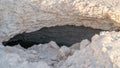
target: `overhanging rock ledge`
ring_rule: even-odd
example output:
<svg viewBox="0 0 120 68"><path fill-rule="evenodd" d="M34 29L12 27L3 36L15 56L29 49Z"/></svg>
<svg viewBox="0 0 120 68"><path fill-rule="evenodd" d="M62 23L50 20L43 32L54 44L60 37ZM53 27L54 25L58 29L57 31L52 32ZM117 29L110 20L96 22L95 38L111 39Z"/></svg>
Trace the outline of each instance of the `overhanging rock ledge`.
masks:
<svg viewBox="0 0 120 68"><path fill-rule="evenodd" d="M66 25L64 24L74 25L78 26L83 25L87 27L90 27L98 29L109 30L114 30L119 29L120 23L120 2L119 0L115 1L111 0L0 0L0 41L6 40L16 34L24 32L29 32L40 29L41 28L46 26L47 27L58 25Z"/></svg>

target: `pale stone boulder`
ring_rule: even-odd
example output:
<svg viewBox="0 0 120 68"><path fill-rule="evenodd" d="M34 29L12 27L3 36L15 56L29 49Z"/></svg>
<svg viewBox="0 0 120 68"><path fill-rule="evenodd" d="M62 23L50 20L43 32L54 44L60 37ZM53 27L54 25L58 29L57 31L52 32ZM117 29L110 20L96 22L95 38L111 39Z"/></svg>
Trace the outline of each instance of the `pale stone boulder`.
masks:
<svg viewBox="0 0 120 68"><path fill-rule="evenodd" d="M0 45L0 68L51 68L47 63L47 62L40 60L36 62L35 63L35 59L36 59L38 55L36 55L37 51L33 50L29 50L29 51L17 48L18 47L5 47L1 45L1 42ZM33 60L34 58L34 62Z"/></svg>
<svg viewBox="0 0 120 68"><path fill-rule="evenodd" d="M84 48L80 50L76 50L73 55L68 57L67 59L60 68L120 68L120 32L116 32L112 31L114 32L103 32L99 35L95 35L92 39L92 42L89 43L88 46L87 46Z"/></svg>
<svg viewBox="0 0 120 68"><path fill-rule="evenodd" d="M41 28L46 26L47 27L58 25L63 25L67 24L72 25L76 25L78 26L83 25L87 27L91 27L99 29L110 30L118 29L120 21L120 14L119 10L120 6L120 0L0 0L0 41L6 40L16 34L24 32L28 32L40 29Z"/></svg>
<svg viewBox="0 0 120 68"><path fill-rule="evenodd" d="M21 46L8 47L10 46L4 47L0 42L0 68L10 68L8 67L17 68L52 68L120 68L120 32L117 32L114 31L110 32L103 32L99 35L96 34L93 38L92 36L92 41L84 40L80 43L78 44L82 46L83 47L78 46L81 48L75 50L73 53L72 50L73 49L75 48L73 47L74 48L63 46L59 48L57 44L53 41L49 42L50 43L44 44L35 45L32 47L27 49L23 49L19 47ZM77 43L76 45L78 45Z"/></svg>

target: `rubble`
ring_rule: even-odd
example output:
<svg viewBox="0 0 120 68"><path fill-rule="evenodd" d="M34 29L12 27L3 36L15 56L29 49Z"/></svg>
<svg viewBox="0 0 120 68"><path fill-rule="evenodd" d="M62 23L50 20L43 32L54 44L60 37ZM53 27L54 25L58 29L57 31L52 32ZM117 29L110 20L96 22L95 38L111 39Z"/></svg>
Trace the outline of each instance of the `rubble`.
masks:
<svg viewBox="0 0 120 68"><path fill-rule="evenodd" d="M24 32L30 32L41 29L41 28L45 27L49 27L59 25L67 25L65 24L80 26L82 25L87 27L91 27L96 29L111 30L119 30L120 22L120 1L118 0L115 1L111 0L73 0L35 0L0 0L0 40L1 42L7 40L17 34Z"/></svg>
<svg viewBox="0 0 120 68"><path fill-rule="evenodd" d="M74 48L63 46L60 48L59 49L55 42L51 41L50 43L44 44L34 45L33 47L26 49L21 49L19 45L12 47L8 47L10 46L4 47L1 43L0 46L0 68L10 68L8 67L15 68L37 68L41 67L48 68L104 68L120 68L120 61L119 56L120 46L120 32L117 32L114 31L110 32L101 32L100 35L96 35L92 37L92 41L84 40L80 43L78 44L81 44L82 48L76 50ZM76 51L72 52L73 48L74 50ZM86 45L88 46L85 46ZM84 46L86 47L83 47Z"/></svg>

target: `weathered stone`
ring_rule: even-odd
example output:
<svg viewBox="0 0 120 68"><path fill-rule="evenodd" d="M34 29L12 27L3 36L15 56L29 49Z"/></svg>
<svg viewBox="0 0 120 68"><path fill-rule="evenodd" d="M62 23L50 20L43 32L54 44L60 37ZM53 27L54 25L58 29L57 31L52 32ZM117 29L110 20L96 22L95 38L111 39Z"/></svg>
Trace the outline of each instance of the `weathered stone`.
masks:
<svg viewBox="0 0 120 68"><path fill-rule="evenodd" d="M24 32L29 32L37 30L43 27L49 27L57 25L65 25L67 24L72 25L76 25L78 26L83 25L89 27L100 29L109 30L114 29L118 29L120 21L120 1L118 0L81 0L44 0L0 0L0 41L7 40L17 34Z"/></svg>
<svg viewBox="0 0 120 68"><path fill-rule="evenodd" d="M55 41L60 47L64 45L69 47L70 46L76 43L80 42L84 39L88 39L91 40L92 36L96 35L94 34L99 34L100 31L103 31L98 29L93 29L89 27L88 29L88 27L80 26L64 25L66 26L62 26L48 27L50 28L46 27L45 27L37 31L32 32L28 33L25 33L19 34L15 36L9 40L8 41L4 41L3 44L6 46L13 46L19 44L23 47L26 48L28 48L34 45L41 44L49 43L51 41Z"/></svg>

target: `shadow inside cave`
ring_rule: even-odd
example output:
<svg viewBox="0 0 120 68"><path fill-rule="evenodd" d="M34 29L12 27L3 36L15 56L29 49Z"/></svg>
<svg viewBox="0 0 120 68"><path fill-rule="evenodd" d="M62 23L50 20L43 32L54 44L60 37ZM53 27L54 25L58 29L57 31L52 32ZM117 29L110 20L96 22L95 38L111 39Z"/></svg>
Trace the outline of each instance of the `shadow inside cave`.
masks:
<svg viewBox="0 0 120 68"><path fill-rule="evenodd" d="M1 43L5 46L14 46L18 44L19 44L24 48L26 49L34 45L40 44L44 44L49 42L51 41L55 41L59 46L63 46L64 45L69 47L70 46L75 43L80 42L84 39L87 39L91 41L91 37L95 35L95 34L99 34L102 30L98 29L94 29L89 27L80 26L68 25L63 25L65 26L60 26L48 27L44 27L39 30L33 32L27 33L23 32L25 33L15 35L12 39L11 37L8 41L4 41Z"/></svg>

